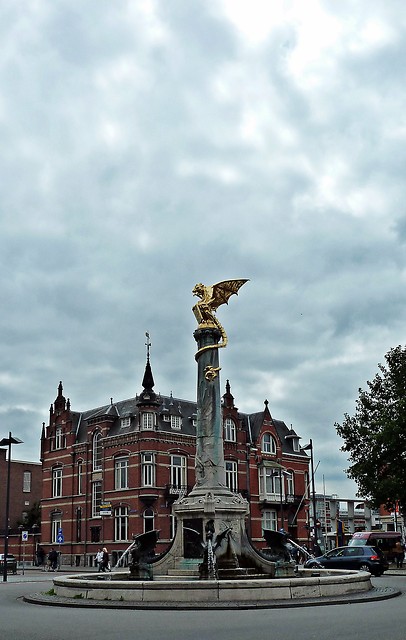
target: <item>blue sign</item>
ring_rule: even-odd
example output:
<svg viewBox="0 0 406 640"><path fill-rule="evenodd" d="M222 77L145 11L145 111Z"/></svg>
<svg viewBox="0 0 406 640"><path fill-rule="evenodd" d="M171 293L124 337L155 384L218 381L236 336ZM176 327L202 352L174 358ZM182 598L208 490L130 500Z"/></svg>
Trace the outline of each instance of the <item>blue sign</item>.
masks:
<svg viewBox="0 0 406 640"><path fill-rule="evenodd" d="M64 537L62 533L58 533L56 540L58 544L60 544L64 543Z"/></svg>
<svg viewBox="0 0 406 640"><path fill-rule="evenodd" d="M63 535L63 533L62 528L58 528L58 535Z"/></svg>

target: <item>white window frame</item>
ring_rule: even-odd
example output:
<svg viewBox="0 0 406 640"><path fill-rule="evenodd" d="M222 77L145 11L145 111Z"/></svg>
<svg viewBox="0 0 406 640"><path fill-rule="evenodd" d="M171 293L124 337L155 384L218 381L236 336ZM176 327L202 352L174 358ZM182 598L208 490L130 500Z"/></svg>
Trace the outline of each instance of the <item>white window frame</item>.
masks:
<svg viewBox="0 0 406 640"><path fill-rule="evenodd" d="M154 412L143 412L141 415L141 428L144 430L153 430L155 425L155 416Z"/></svg>
<svg viewBox="0 0 406 640"><path fill-rule="evenodd" d="M238 492L238 463L233 460L225 460L225 481L226 485L230 490L230 491L235 493Z"/></svg>
<svg viewBox="0 0 406 640"><path fill-rule="evenodd" d="M100 517L100 508L102 501L102 485L101 481L96 481L92 483L92 518Z"/></svg>
<svg viewBox="0 0 406 640"><path fill-rule="evenodd" d="M128 506L117 506L114 511L114 534L116 542L127 542L129 537L129 511Z"/></svg>
<svg viewBox="0 0 406 640"><path fill-rule="evenodd" d="M122 428L129 427L131 424L131 418L130 416L126 416L126 417L121 418L121 423L120 421L121 427Z"/></svg>
<svg viewBox="0 0 406 640"><path fill-rule="evenodd" d="M300 451L300 447L299 438L293 438L292 447L294 452L298 452Z"/></svg>
<svg viewBox="0 0 406 640"><path fill-rule="evenodd" d="M143 452L141 455L141 487L151 487L155 486L156 480L156 475L155 454L148 452Z"/></svg>
<svg viewBox="0 0 406 640"><path fill-rule="evenodd" d="M187 460L186 456L177 454L171 454L170 475L170 486L178 488L183 488L187 487Z"/></svg>
<svg viewBox="0 0 406 640"><path fill-rule="evenodd" d="M274 501L281 500L281 492L280 475L277 469L273 467L269 467L264 465L264 466L259 467L259 491L260 499L264 499ZM283 480L282 482L282 490L283 488Z"/></svg>
<svg viewBox="0 0 406 640"><path fill-rule="evenodd" d="M274 455L276 454L276 442L274 436L269 432L267 432L263 434L261 444L261 449L262 453L264 453Z"/></svg>
<svg viewBox="0 0 406 640"><path fill-rule="evenodd" d="M96 432L93 437L93 448L92 465L93 471L102 470L102 436L100 432Z"/></svg>
<svg viewBox="0 0 406 640"><path fill-rule="evenodd" d="M63 472L62 467L56 467L52 469L52 498L62 497L62 488Z"/></svg>
<svg viewBox="0 0 406 640"><path fill-rule="evenodd" d="M129 460L129 456L116 456L114 465L115 481L115 490L128 489L129 484L128 482Z"/></svg>
<svg viewBox="0 0 406 640"><path fill-rule="evenodd" d="M32 479L32 475L31 471L24 471L23 476L23 492L26 493L30 493L31 491Z"/></svg>
<svg viewBox="0 0 406 640"><path fill-rule="evenodd" d="M267 509L262 511L262 522L261 520L262 529L276 531L278 530L278 526L277 511L272 509Z"/></svg>
<svg viewBox="0 0 406 640"><path fill-rule="evenodd" d="M233 419L229 417L226 417L224 421L224 437L225 441L232 442L236 442L236 425Z"/></svg>
<svg viewBox="0 0 406 640"><path fill-rule="evenodd" d="M57 425L55 431L55 450L57 450L63 448L63 434L62 427L61 425Z"/></svg>
<svg viewBox="0 0 406 640"><path fill-rule="evenodd" d="M58 531L63 528L62 527L62 523L61 516L60 514L56 514L51 516L51 543L56 545L57 541Z"/></svg>
<svg viewBox="0 0 406 640"><path fill-rule="evenodd" d="M288 474L286 476L286 493L290 495L294 495L295 493L295 482L294 473L292 470L288 470Z"/></svg>
<svg viewBox="0 0 406 640"><path fill-rule="evenodd" d="M80 496L83 492L83 461L79 460L77 464L77 492Z"/></svg>
<svg viewBox="0 0 406 640"><path fill-rule="evenodd" d="M170 416L171 420L171 429L177 430L181 430L182 424L182 420L181 416L176 415L172 415Z"/></svg>

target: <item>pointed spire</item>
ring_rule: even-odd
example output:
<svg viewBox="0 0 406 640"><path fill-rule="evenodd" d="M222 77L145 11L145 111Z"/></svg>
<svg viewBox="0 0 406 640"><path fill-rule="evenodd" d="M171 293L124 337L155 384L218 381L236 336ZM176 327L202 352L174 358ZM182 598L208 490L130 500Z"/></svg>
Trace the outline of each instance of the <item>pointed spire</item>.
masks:
<svg viewBox="0 0 406 640"><path fill-rule="evenodd" d="M66 406L66 400L62 392L63 392L63 388L62 381L60 381L58 388L58 394L56 399L54 403L54 406L55 412L59 413L65 410Z"/></svg>
<svg viewBox="0 0 406 640"><path fill-rule="evenodd" d="M235 408L233 395L231 394L231 390L229 380L227 380L226 383L226 392L223 396L223 406L230 409L234 409Z"/></svg>
<svg viewBox="0 0 406 640"><path fill-rule="evenodd" d="M154 382L150 360L150 349L151 345L149 333L147 331L146 335L147 339L146 345L147 349L147 358L145 370L143 379L142 383L143 389L139 397L138 405L147 404L159 404L159 401L157 401L157 397L153 389L155 383Z"/></svg>

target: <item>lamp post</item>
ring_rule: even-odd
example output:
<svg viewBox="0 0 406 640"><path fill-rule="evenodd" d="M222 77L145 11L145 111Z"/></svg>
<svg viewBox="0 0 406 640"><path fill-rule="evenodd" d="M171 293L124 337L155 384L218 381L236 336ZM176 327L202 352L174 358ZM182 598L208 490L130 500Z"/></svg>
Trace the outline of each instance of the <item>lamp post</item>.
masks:
<svg viewBox="0 0 406 640"><path fill-rule="evenodd" d="M272 472L272 476L279 478L280 502L280 510L281 526L281 530L284 530L284 479L292 477L292 474L285 469L280 464L279 469Z"/></svg>
<svg viewBox="0 0 406 640"><path fill-rule="evenodd" d="M4 547L3 579L3 582L7 582L7 562L8 550L9 528L9 517L10 495L10 485L11 463L11 444L19 444L23 442L23 441L19 439L11 436L13 435L9 431L9 437L0 440L0 446L7 446L8 448L7 482L6 487L6 497L5 520Z"/></svg>
<svg viewBox="0 0 406 640"><path fill-rule="evenodd" d="M305 451L310 450L311 462L311 476L312 494L313 528L313 553L314 551L315 545L317 541L317 526L316 521L317 523L316 508L316 502L314 470L313 444L312 439L311 438L309 444L301 448Z"/></svg>
<svg viewBox="0 0 406 640"><path fill-rule="evenodd" d="M39 525L35 523L31 526L31 530L33 537L33 566L35 566L37 562L37 545L38 545L37 541L37 537L39 534Z"/></svg>

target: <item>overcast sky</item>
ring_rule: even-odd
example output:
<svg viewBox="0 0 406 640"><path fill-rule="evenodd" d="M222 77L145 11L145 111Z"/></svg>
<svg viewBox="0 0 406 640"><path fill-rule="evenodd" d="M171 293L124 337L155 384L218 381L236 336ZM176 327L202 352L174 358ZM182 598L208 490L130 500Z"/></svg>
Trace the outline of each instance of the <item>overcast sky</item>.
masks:
<svg viewBox="0 0 406 640"><path fill-rule="evenodd" d="M217 314L229 337L229 347L220 351L222 388L229 378L236 404L242 412L261 411L267 398L272 416L293 425L303 445L313 438L317 469L316 488L343 497L355 497L356 486L344 475L347 462L333 424L354 411L359 388L373 378L388 349L405 342L406 141L406 15L403 2L394 0L324 1L214 0L2 0L0 11L0 200L1 310L0 413L3 438L10 430L25 443L13 448L13 459L39 460L39 438L61 379L73 410L85 410L139 394L145 365L145 331L149 331L152 343L151 358L156 392L190 400L196 399L196 372L192 289L198 281L209 285L225 279L251 279Z"/></svg>

